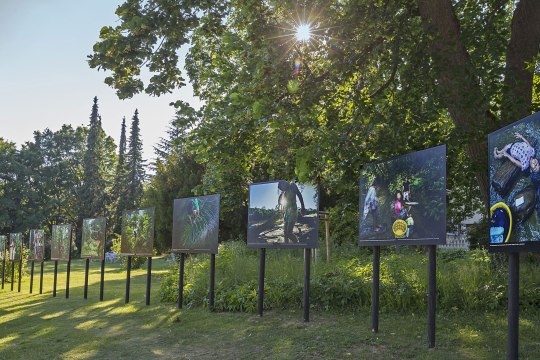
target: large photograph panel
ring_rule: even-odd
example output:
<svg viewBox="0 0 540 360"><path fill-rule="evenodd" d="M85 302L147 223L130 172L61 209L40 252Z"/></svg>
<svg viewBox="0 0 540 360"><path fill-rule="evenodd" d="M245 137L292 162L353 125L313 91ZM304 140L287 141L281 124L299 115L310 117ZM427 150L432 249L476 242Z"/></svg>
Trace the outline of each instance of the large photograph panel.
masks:
<svg viewBox="0 0 540 360"><path fill-rule="evenodd" d="M155 208L150 208L148 209L144 209L124 212L123 219L121 243L121 254L125 255L152 256L153 243L154 239Z"/></svg>
<svg viewBox="0 0 540 360"><path fill-rule="evenodd" d="M106 236L106 220L103 216L99 218L87 219L83 219L81 254L81 258L102 259L104 258L104 252Z"/></svg>
<svg viewBox="0 0 540 360"><path fill-rule="evenodd" d="M53 225L52 228L51 251L51 260L59 260L68 261L70 260L71 246L72 229L71 224L63 224L61 225Z"/></svg>
<svg viewBox="0 0 540 360"><path fill-rule="evenodd" d="M359 230L359 245L417 245L444 244L446 240L446 145L436 147L412 153L390 159L365 165L360 174L360 188L359 205L360 209Z"/></svg>
<svg viewBox="0 0 540 360"><path fill-rule="evenodd" d="M316 248L318 243L318 216L319 196L317 188L310 185L279 180L273 182L250 184L249 195L248 228L248 247L277 247L288 248L292 247L305 248Z"/></svg>
<svg viewBox="0 0 540 360"><path fill-rule="evenodd" d="M30 260L39 261L43 261L44 257L44 244L45 234L44 230L40 229L30 230L29 247L29 252Z"/></svg>
<svg viewBox="0 0 540 360"><path fill-rule="evenodd" d="M540 251L540 162L540 113L536 113L488 135L489 176L490 180L490 209L491 221L489 238L491 251Z"/></svg>
<svg viewBox="0 0 540 360"><path fill-rule="evenodd" d="M12 233L10 234L9 255L9 260L14 261L21 261L22 259L22 234L20 233Z"/></svg>
<svg viewBox="0 0 540 360"><path fill-rule="evenodd" d="M220 199L220 195L205 196L179 199L174 200L173 223L173 233L172 250L179 252L202 252L217 253L218 245L219 221Z"/></svg>

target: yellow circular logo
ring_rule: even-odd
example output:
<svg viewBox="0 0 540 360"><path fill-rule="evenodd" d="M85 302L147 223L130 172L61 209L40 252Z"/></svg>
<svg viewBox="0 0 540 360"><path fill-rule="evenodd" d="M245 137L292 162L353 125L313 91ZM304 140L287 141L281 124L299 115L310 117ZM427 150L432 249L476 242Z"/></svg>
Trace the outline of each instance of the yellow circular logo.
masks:
<svg viewBox="0 0 540 360"><path fill-rule="evenodd" d="M405 236L408 226L407 228L407 223L403 220L399 219L395 221L392 226L392 230L396 238L402 238Z"/></svg>

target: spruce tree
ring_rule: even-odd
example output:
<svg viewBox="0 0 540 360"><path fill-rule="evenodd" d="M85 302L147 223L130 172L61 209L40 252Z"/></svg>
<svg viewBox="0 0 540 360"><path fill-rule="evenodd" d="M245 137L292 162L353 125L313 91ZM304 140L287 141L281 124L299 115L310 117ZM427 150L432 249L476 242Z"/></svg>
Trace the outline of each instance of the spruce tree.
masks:
<svg viewBox="0 0 540 360"><path fill-rule="evenodd" d="M81 219L85 217L106 216L107 191L106 170L104 165L105 139L105 134L101 126L101 118L98 112L98 98L94 97L86 142L86 148L83 165L83 182L81 190Z"/></svg>
<svg viewBox="0 0 540 360"><path fill-rule="evenodd" d="M124 116L122 122L121 129L121 133L119 145L117 167L116 165L113 194L116 205L114 219L114 232L118 234L121 232L122 220L122 216L127 204L126 189L127 191L127 179L126 156L126 121Z"/></svg>
<svg viewBox="0 0 540 360"><path fill-rule="evenodd" d="M138 111L136 108L132 121L130 133L129 146L126 159L127 171L126 205L131 209L134 209L138 207L141 201L143 194L143 184L145 177L145 173L144 162L142 156L142 142L140 136L140 132Z"/></svg>

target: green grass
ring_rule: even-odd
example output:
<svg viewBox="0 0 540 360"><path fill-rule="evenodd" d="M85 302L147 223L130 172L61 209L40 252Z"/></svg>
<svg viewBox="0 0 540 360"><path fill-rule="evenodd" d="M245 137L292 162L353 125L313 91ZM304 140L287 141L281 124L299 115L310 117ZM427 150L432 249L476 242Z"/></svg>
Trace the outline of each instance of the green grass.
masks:
<svg viewBox="0 0 540 360"><path fill-rule="evenodd" d="M211 313L200 307L178 311L173 303L158 303L158 280L170 266L161 259L155 259L154 264L151 305L145 307L145 269L132 271L131 302L124 305L125 273L118 265L106 264L105 301L99 303L99 262L91 262L89 295L87 300L83 300L84 261L78 260L72 262L70 299L65 299L65 263L60 263L57 298L52 297L53 262L45 263L44 295L35 294L40 289L37 276L34 285L34 294L29 294L29 278L25 277L22 284L22 292L10 291L9 283L0 293L0 359L152 359L156 358L171 359L227 358L236 359L270 358L283 359L305 358L368 359L376 358L465 359L504 358L506 345L506 312L447 312L437 316L437 348L429 350L426 345L426 313L382 313L380 319L380 331L377 335L370 331L370 317L368 312L312 312L310 324L303 323L301 310L270 310L261 318L253 314L237 313ZM540 313L527 312L521 315L520 354L523 358L536 358L540 352Z"/></svg>

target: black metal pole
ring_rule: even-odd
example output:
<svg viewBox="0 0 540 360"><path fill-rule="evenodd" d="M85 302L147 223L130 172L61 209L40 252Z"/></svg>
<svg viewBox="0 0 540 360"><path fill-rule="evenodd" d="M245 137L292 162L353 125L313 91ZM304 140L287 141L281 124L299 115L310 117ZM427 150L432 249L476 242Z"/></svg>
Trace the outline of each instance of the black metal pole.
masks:
<svg viewBox="0 0 540 360"><path fill-rule="evenodd" d="M379 326L379 298L380 276L380 246L374 246L373 249L372 274L372 292L371 315L371 327L373 332L378 332Z"/></svg>
<svg viewBox="0 0 540 360"><path fill-rule="evenodd" d="M127 261L127 272L126 285L125 302L126 304L129 303L130 287L130 277L131 267L132 257L130 256L128 256Z"/></svg>
<svg viewBox="0 0 540 360"><path fill-rule="evenodd" d="M177 308L181 310L183 303L183 289L184 275L185 255L184 253L180 253L179 275L178 286L178 297Z"/></svg>
<svg viewBox="0 0 540 360"><path fill-rule="evenodd" d="M44 267L44 263L45 262L41 261L40 268L40 286L39 293L42 294L43 290L43 277Z"/></svg>
<svg viewBox="0 0 540 360"><path fill-rule="evenodd" d="M85 274L84 293L84 299L87 299L88 289L89 268L90 259L88 258L86 258L85 267Z"/></svg>
<svg viewBox="0 0 540 360"><path fill-rule="evenodd" d="M19 262L18 271L18 292L21 292L21 286L22 264L22 258Z"/></svg>
<svg viewBox="0 0 540 360"><path fill-rule="evenodd" d="M11 276L11 291L15 290L14 289L15 275L15 262L14 260L10 263L12 263Z"/></svg>
<svg viewBox="0 0 540 360"><path fill-rule="evenodd" d="M6 266L5 251L4 254L2 262L2 282L1 287L2 291L4 289L5 279L5 264Z"/></svg>
<svg viewBox="0 0 540 360"><path fill-rule="evenodd" d="M265 268L265 256L266 248L261 248L260 251L259 273L258 296L258 315L261 316L263 315L264 295L264 290Z"/></svg>
<svg viewBox="0 0 540 360"><path fill-rule="evenodd" d="M58 264L58 260L55 260L54 265L54 272L53 289L53 297L56 297L57 281L57 276Z"/></svg>
<svg viewBox="0 0 540 360"><path fill-rule="evenodd" d="M31 266L30 283L30 294L32 294L33 290L34 271L35 264L35 260L32 260Z"/></svg>
<svg viewBox="0 0 540 360"><path fill-rule="evenodd" d="M70 298L69 297L69 293L70 287L69 289L70 279L70 270L71 260L68 260L67 265L66 282L66 299Z"/></svg>
<svg viewBox="0 0 540 360"><path fill-rule="evenodd" d="M214 308L215 288L215 265L216 267L215 260L215 255L216 254L212 253L210 259L210 277L209 298L209 309L212 311Z"/></svg>
<svg viewBox="0 0 540 360"><path fill-rule="evenodd" d="M101 262L101 270L100 289L100 301L103 301L104 297L104 283L105 265L105 259L102 259Z"/></svg>
<svg viewBox="0 0 540 360"><path fill-rule="evenodd" d="M310 273L311 253L311 249L307 248L304 251L304 263L305 267L304 272L304 289L303 293L304 317L304 322L309 322L309 317L310 303L309 299L310 287Z"/></svg>
<svg viewBox="0 0 540 360"><path fill-rule="evenodd" d="M436 245L428 245L428 254L429 258L428 265L428 348L435 348L436 330Z"/></svg>
<svg viewBox="0 0 540 360"><path fill-rule="evenodd" d="M147 276L146 298L146 305L150 305L151 285L151 281L152 261L152 257L148 257Z"/></svg>
<svg viewBox="0 0 540 360"><path fill-rule="evenodd" d="M509 262L508 266L509 270L508 287L508 348L507 359L518 359L519 322L519 270L520 264L519 253L513 252L509 254Z"/></svg>

